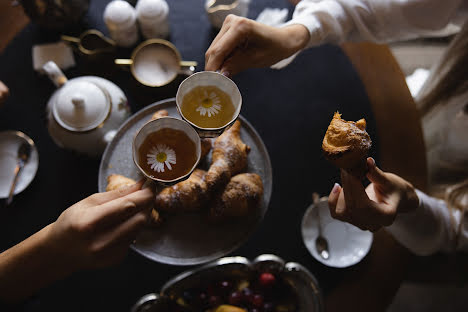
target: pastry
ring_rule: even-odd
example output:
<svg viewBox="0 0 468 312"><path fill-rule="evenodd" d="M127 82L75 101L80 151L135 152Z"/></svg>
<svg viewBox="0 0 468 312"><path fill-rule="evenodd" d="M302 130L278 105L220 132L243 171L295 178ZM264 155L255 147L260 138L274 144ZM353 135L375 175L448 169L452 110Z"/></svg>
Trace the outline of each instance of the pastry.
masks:
<svg viewBox="0 0 468 312"><path fill-rule="evenodd" d="M348 172L361 179L364 178L367 171L366 160L367 155L372 143L370 137L366 131L366 122L364 118L356 122L343 120L338 112L336 112L327 130L322 143L322 149L327 159L337 166L348 171Z"/></svg>
<svg viewBox="0 0 468 312"><path fill-rule="evenodd" d="M220 189L226 185L230 180L231 177L243 171L247 165L247 155L250 149L247 145L243 143L240 137L240 131L241 125L239 121L236 121L230 128L226 130L215 140L213 148L212 159L212 163L205 177L206 182L209 189L215 191Z"/></svg>
<svg viewBox="0 0 468 312"><path fill-rule="evenodd" d="M107 177L107 181L108 183L106 189L106 191L112 191L117 189L135 184L136 182L135 180L128 178L122 175L114 174L112 174Z"/></svg>
<svg viewBox="0 0 468 312"><path fill-rule="evenodd" d="M157 111L151 116L151 120L155 120L161 118L169 116L169 114L167 110L162 109Z"/></svg>
<svg viewBox="0 0 468 312"><path fill-rule="evenodd" d="M158 209L165 212L177 213L180 212L199 211L208 200L208 189L204 179L206 174L206 171L199 169L195 169L188 179L166 188L156 195L155 200L155 204Z"/></svg>
<svg viewBox="0 0 468 312"><path fill-rule="evenodd" d="M136 182L135 180L128 178L122 175L116 174L112 174L107 177L108 186L107 184L106 191L112 191L117 189L135 184ZM161 224L162 220L159 213L156 209L153 208L151 212L151 220L153 225L157 225Z"/></svg>
<svg viewBox="0 0 468 312"><path fill-rule="evenodd" d="M209 153L212 148L212 140L210 139L201 139L201 158L199 159L204 159L208 153Z"/></svg>
<svg viewBox="0 0 468 312"><path fill-rule="evenodd" d="M254 215L256 214L263 194L263 184L259 175L252 173L244 173L234 176L229 182L220 196L214 200L210 208L210 219L216 221L220 221L235 218L241 218Z"/></svg>

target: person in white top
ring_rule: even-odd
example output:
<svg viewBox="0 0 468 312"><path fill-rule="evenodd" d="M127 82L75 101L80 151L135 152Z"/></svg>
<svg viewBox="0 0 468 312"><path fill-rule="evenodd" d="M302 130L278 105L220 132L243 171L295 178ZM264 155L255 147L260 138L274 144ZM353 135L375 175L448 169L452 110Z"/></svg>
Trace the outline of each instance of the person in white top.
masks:
<svg viewBox="0 0 468 312"><path fill-rule="evenodd" d="M409 182L393 174L384 172L377 167L371 157L367 161L369 171L367 175L371 183L366 189L357 179L343 171L341 178L343 188L336 183L329 196L329 205L332 216L360 227L374 231L384 227L403 245L417 255L429 255L439 251L468 250L468 150L468 32L468 0L302 0L296 6L292 20L278 29L244 18L233 16L227 17L219 33L206 52L206 70L219 70L228 77L248 68L270 66L306 48L328 43L337 44L347 41L362 41L385 42L459 32L439 64L434 69L416 101L421 113L422 123L427 152L429 178L429 193L438 197L432 197L414 188Z"/></svg>

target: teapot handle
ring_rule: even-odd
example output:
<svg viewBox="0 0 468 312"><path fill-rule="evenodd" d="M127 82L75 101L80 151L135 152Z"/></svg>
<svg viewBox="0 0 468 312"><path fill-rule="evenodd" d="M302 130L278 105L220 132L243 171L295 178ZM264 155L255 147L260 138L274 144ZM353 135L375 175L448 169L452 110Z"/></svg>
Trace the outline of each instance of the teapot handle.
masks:
<svg viewBox="0 0 468 312"><path fill-rule="evenodd" d="M53 83L58 87L60 87L65 84L68 80L64 74L56 64L56 63L52 61L49 61L45 64L44 64L42 68L48 76Z"/></svg>

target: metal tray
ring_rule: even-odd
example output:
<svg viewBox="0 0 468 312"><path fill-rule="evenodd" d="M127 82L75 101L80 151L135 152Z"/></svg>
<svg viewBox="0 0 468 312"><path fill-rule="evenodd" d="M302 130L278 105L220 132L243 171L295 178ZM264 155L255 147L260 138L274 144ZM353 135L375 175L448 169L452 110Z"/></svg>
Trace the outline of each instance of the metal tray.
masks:
<svg viewBox="0 0 468 312"><path fill-rule="evenodd" d="M160 312L168 312L168 299L181 297L185 290L197 288L201 282L224 279L237 278L241 277L247 279L254 277L260 272L272 272L284 279L287 284L292 288L297 296L298 304L298 312L317 312L324 311L323 295L316 279L306 268L298 263L293 262L285 263L284 260L274 255L267 254L259 256L252 261L242 257L230 257L222 258L198 268L179 274L167 282L162 288L160 294L152 293L146 295L139 299L132 309L132 312L141 312L145 311Z"/></svg>
<svg viewBox="0 0 468 312"><path fill-rule="evenodd" d="M207 262L224 256L241 246L261 222L267 210L272 190L272 172L270 159L264 143L256 131L245 118L239 116L242 125L241 132L241 139L252 148L248 157L248 166L246 171L259 174L262 179L264 187L264 193L260 208L259 216L254 219L220 225L208 224L202 214L188 214L172 215L166 219L160 228L150 228L143 230L132 247L135 251L148 258L158 262L175 265L193 265ZM153 113L161 109L166 109L170 116L179 118L174 98L152 104L132 115L120 128L104 152L99 169L98 184L99 192L104 192L107 185L107 177L111 174L120 174L136 180L143 177L135 166L132 159L132 142L135 134L150 118ZM211 152L205 161L198 166L206 170L211 162Z"/></svg>

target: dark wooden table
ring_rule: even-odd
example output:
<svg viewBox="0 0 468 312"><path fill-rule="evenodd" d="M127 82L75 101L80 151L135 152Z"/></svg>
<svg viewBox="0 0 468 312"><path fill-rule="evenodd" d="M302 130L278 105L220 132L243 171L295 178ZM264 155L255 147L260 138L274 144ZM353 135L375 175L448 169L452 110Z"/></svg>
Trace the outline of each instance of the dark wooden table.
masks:
<svg viewBox="0 0 468 312"><path fill-rule="evenodd" d="M263 253L274 253L289 261L296 261L306 266L318 279L326 295L340 294L341 285L352 285L353 276L368 276L372 284L372 268L368 264L373 256L367 257L365 262L351 269L331 269L314 260L303 244L300 229L300 222L314 190L325 196L339 177L339 171L325 160L321 152L321 141L334 111L339 110L346 119L355 120L364 117L368 122L368 130L374 141L372 156L377 157L378 144L375 119L364 86L348 58L338 46L325 46L305 51L288 67L280 71L268 69L249 70L233 78L243 95L244 105L241 113L254 125L266 144L273 164L273 194L268 212L263 223L246 244L233 253L251 258ZM0 109L0 131L12 129L23 131L36 141L40 157L40 166L35 180L25 191L16 197L13 205L0 213L0 250L7 249L55 220L62 211L74 203L97 191L97 178L99 159L92 159L61 149L54 144L47 132L45 116L46 103L54 88L47 78L34 72L32 68L31 48L35 44L58 40L58 34L43 31L34 25L28 25L10 44L0 57L0 79L10 87L11 95L4 107ZM77 311L127 311L138 298L147 293L156 291L172 276L187 269L152 262L131 251L125 261L116 267L89 272L80 272L42 291L27 304L30 311L58 310ZM211 27L204 11L202 0L178 0L170 2L171 41L176 45L185 60L195 60L199 62L198 70L203 70L205 52L216 33ZM117 83L128 96L133 112L155 101L174 96L181 77L169 86L153 89L140 86L130 74L112 65L113 55L98 59L87 59L77 54L78 67L65 72L69 78L87 74L103 76ZM74 35L87 28L98 28L106 33L101 14L107 2L94 0L82 25L66 33ZM257 0L251 3L249 17L254 18L266 7L288 7L292 13L293 7L286 1ZM117 56L128 56L131 50L118 50Z"/></svg>

